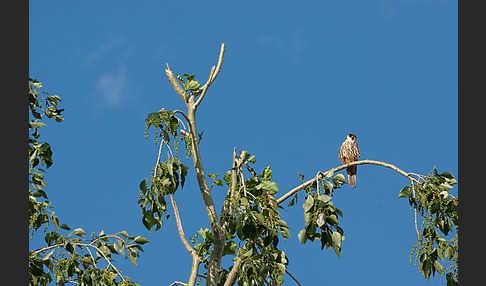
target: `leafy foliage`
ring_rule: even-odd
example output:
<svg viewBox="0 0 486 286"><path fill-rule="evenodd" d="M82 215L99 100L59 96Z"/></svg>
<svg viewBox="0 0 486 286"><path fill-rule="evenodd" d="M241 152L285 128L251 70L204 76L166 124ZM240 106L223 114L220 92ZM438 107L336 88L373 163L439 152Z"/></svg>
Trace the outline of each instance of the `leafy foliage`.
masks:
<svg viewBox="0 0 486 286"><path fill-rule="evenodd" d="M194 79L195 77L195 75L191 74L183 74L184 78L179 75L177 75L177 79L181 82L183 86L186 91L190 91L194 92L199 90L200 86L200 83Z"/></svg>
<svg viewBox="0 0 486 286"><path fill-rule="evenodd" d="M188 169L178 157L178 153L180 142L184 142L186 147L186 158L190 157L191 140L190 133L183 129L179 130L180 120L175 116L175 112L162 109L157 112L149 113L145 121L145 137L148 138L148 130L153 126L156 133L155 140L156 144L160 138L160 151L164 145L168 147L168 159L165 161L160 161L160 152L154 169L152 173L149 187L146 179L142 180L139 186L139 198L138 203L142 212L142 221L145 227L150 230L155 226L155 230L159 230L163 224L163 217L169 218L167 211L167 204L166 195L173 194L179 186L183 189ZM173 139L174 153L170 147L171 137Z"/></svg>
<svg viewBox="0 0 486 286"><path fill-rule="evenodd" d="M29 163L29 231L31 240L41 227L43 229L46 246L36 250L29 250L29 286L39 285L44 286L54 281L57 285L73 284L82 285L138 285L129 278L123 276L112 263L112 255L120 255L130 259L135 265L140 252L143 251L142 245L148 242L146 238L139 236L131 236L125 231L115 234L106 234L102 231L96 236L93 232L90 239L84 238L86 234L83 229L77 228L66 234L71 228L65 224L61 224L52 207L46 192L45 170L53 165L52 152L50 145L46 142L40 140L39 128L48 125L40 120L53 117L56 122L61 122L65 119L62 115L63 109L57 108L62 99L57 95L50 95L45 92L41 92L42 84L35 80L29 78L29 89L28 94L30 114L28 147Z"/></svg>
<svg viewBox="0 0 486 286"><path fill-rule="evenodd" d="M402 188L398 196L404 198L408 198L410 206L415 209L422 217L422 224L417 242L411 252L411 259L417 264L419 269L426 279L437 272L441 274L447 273L446 278L448 286L457 285L458 277L458 267L457 263L458 253L458 198L449 193L457 181L451 174L446 172L439 174L435 166L428 176L419 176L420 183L412 183ZM444 267L440 261L448 262L448 266Z"/></svg>
<svg viewBox="0 0 486 286"><path fill-rule="evenodd" d="M321 249L333 247L336 255L340 257L342 241L344 241L344 231L339 225L338 217L342 217L343 213L339 208L335 207L332 200L334 189L340 188L345 182L345 177L341 174L334 175L329 173L327 176L320 180L320 182L315 182L305 188L306 195L306 199L303 204L304 214L304 219L306 227L299 232L298 237L300 242L304 243L308 240L312 241L317 240L321 240ZM295 200L298 200L296 195L288 205L293 205ZM321 186L323 193L317 188Z"/></svg>
<svg viewBox="0 0 486 286"><path fill-rule="evenodd" d="M276 183L272 181L272 171L270 166L265 167L259 175L250 164L255 162L255 156L251 156L243 151L240 157L242 159L238 179L234 188L236 193L228 195L225 202L229 206L220 218L226 230L227 238L234 238L234 243L226 243L225 249L230 249L226 254L233 251L233 246L239 245L235 254L243 261L241 267L238 281L238 285L262 285L268 280L273 285L280 285L284 282L282 276L285 272L288 261L284 251L278 249L279 235L284 239L291 237L286 222L281 217L275 195L279 191ZM229 188L232 188L231 171L228 171L223 179ZM247 170L248 179L244 180L243 167Z"/></svg>
<svg viewBox="0 0 486 286"><path fill-rule="evenodd" d="M186 166L182 164L180 160L176 159L169 159L165 162L158 162L155 176L152 177L150 187L147 187L146 180L143 180L140 184L140 194L138 203L142 210L142 222L149 231L155 225L157 231L162 227L162 218L164 215L167 219L169 216L166 212L167 206L166 195L173 194L179 186L183 187L188 170Z"/></svg>

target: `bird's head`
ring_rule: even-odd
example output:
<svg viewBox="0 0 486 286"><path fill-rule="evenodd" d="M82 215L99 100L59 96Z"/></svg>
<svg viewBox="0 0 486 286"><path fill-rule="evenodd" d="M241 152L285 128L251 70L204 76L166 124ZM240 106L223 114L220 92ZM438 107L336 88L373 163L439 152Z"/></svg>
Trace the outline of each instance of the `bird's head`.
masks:
<svg viewBox="0 0 486 286"><path fill-rule="evenodd" d="M347 140L349 140L355 142L357 137L355 134L349 133L347 136Z"/></svg>

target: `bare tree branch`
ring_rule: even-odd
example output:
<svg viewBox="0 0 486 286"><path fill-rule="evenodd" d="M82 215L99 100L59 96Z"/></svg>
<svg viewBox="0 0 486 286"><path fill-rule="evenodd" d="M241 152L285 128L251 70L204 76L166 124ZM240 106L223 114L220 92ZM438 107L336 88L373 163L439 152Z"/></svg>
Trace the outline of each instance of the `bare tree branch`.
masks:
<svg viewBox="0 0 486 286"><path fill-rule="evenodd" d="M302 286L298 280L287 270L284 271L300 286Z"/></svg>
<svg viewBox="0 0 486 286"><path fill-rule="evenodd" d="M217 63L216 69L211 79L211 84L212 84L218 75L220 71L220 70L223 60L225 49L225 45L223 42L221 45L220 52L218 60L218 65Z"/></svg>
<svg viewBox="0 0 486 286"><path fill-rule="evenodd" d="M195 105L196 109L197 108L206 94L207 91L210 85L211 79L214 73L215 66L212 66L207 82L202 88L202 91L200 96L196 102Z"/></svg>
<svg viewBox="0 0 486 286"><path fill-rule="evenodd" d="M196 102L194 106L197 108L203 99L207 91L207 90L214 81L219 73L219 72L221 68L224 56L225 49L225 45L226 44L222 43L220 49L220 51L216 68L213 66L211 69L208 80L204 85L202 88L202 92L200 96Z"/></svg>
<svg viewBox="0 0 486 286"><path fill-rule="evenodd" d="M197 255L196 251L193 249L189 243L186 238L183 230L181 221L177 205L173 196L173 194L170 194L171 203L174 210L174 215L176 220L177 228L180 238L183 244L186 249L192 256Z"/></svg>
<svg viewBox="0 0 486 286"><path fill-rule="evenodd" d="M165 72L167 76L169 81L173 88L180 97L184 102L187 102L187 98L188 96L185 90L181 87L179 83L175 77L168 64L169 63L166 63L167 69L165 69Z"/></svg>
<svg viewBox="0 0 486 286"><path fill-rule="evenodd" d="M180 110L174 110L174 113L180 113L185 119L188 124L189 124L189 119L186 114L182 111Z"/></svg>
<svg viewBox="0 0 486 286"><path fill-rule="evenodd" d="M188 284L178 281L176 281L172 283L168 286L172 286L179 285L188 286Z"/></svg>
<svg viewBox="0 0 486 286"><path fill-rule="evenodd" d="M228 274L227 278L224 284L224 286L230 286L234 285L235 282L237 277L238 277L240 269L242 263L242 259L236 256L234 264L231 270Z"/></svg>

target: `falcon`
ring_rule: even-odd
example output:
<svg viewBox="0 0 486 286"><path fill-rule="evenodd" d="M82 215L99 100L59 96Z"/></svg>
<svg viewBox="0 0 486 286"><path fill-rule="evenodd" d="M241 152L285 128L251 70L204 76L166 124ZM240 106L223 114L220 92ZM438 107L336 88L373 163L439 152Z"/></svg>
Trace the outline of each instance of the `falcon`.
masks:
<svg viewBox="0 0 486 286"><path fill-rule="evenodd" d="M356 140L357 136L351 133L347 135L345 141L341 145L339 152L339 158L345 165L352 162L357 161L360 156L360 152ZM356 177L357 167L358 166L354 165L347 168L348 182L351 187L356 188Z"/></svg>

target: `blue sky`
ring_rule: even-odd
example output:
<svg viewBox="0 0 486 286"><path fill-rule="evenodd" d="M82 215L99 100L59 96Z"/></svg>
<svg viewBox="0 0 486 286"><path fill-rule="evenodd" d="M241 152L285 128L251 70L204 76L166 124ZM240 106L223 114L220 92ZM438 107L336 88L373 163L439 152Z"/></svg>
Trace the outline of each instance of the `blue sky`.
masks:
<svg viewBox="0 0 486 286"><path fill-rule="evenodd" d="M188 277L191 260L178 237L172 216L159 232L148 232L143 226L137 201L139 182L148 176L156 158L157 148L152 139L144 139L144 120L147 114L161 109L181 109L184 105L171 89L161 68L167 61L176 73L193 73L201 81L206 80L211 66L216 64L220 43L227 44L222 71L198 110L199 131L206 130L200 147L206 172L223 174L230 167L233 146L255 154L259 170L270 164L281 194L299 184L298 174L303 172L308 180L319 170L326 170L340 164L337 151L348 132L357 133L362 159L386 161L410 172L428 173L434 165L457 176L458 169L457 102L457 2L448 0L380 0L369 1L207 1L30 1L29 75L41 81L48 91L61 95L66 119L61 125L53 122L40 133L52 144L55 164L47 174L48 194L62 222L91 231L117 232L125 229L130 233L143 235L151 239L136 267L120 259L117 264L130 277L143 285L167 285L176 280L185 281ZM409 261L409 253L416 240L412 213L406 200L397 198L397 193L408 181L392 171L374 166L359 166L356 191L346 187L335 194L334 202L344 213L342 224L346 235L340 259L330 250L321 251L319 243L300 245L296 235L304 226L302 199L297 206L282 211L283 218L289 223L292 238L281 245L290 259L288 270L304 285L357 285L439 285L440 276L427 281ZM189 235L208 224L195 178L190 176L184 189L176 194L185 232ZM224 189L217 189L214 195L219 207L224 194ZM285 285L296 285L287 275Z"/></svg>

